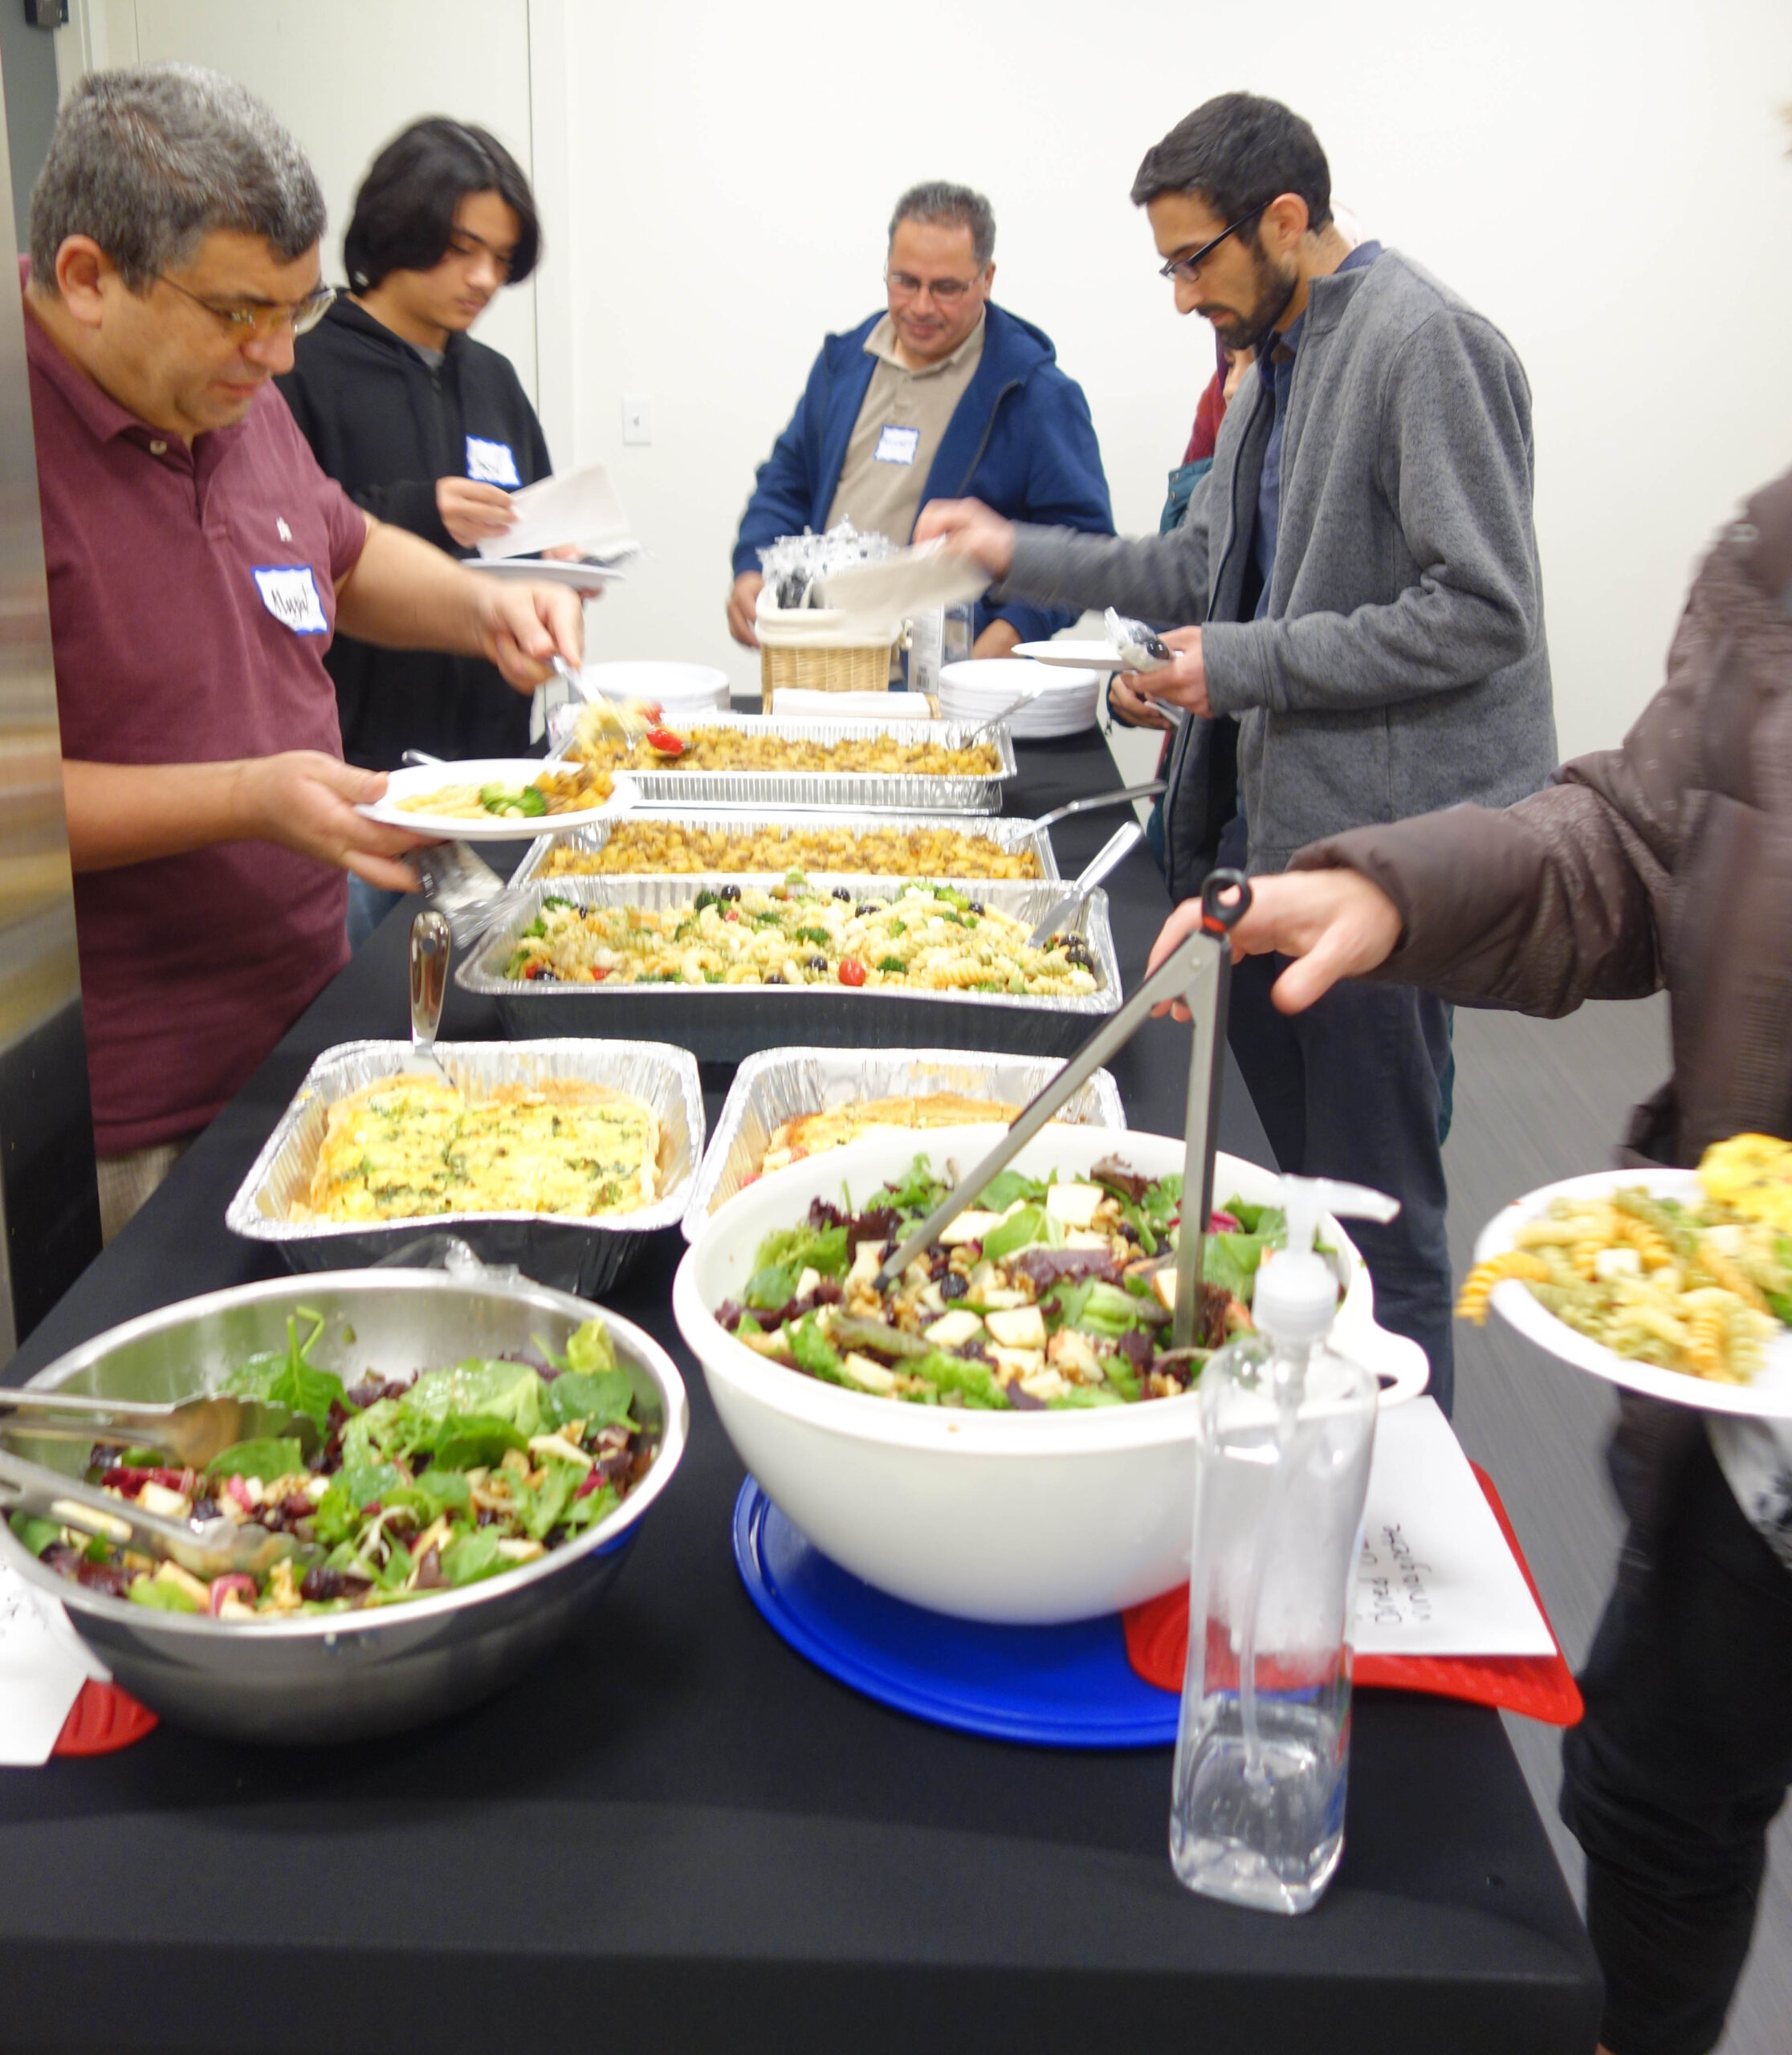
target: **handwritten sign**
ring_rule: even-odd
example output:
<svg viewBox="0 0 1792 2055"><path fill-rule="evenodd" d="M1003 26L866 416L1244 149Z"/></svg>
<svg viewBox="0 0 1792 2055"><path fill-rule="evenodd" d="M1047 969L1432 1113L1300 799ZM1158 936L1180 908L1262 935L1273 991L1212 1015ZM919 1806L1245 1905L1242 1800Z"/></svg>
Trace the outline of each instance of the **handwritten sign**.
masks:
<svg viewBox="0 0 1792 2055"><path fill-rule="evenodd" d="M1549 1631L1453 1432L1434 1402L1423 1397L1383 1412L1379 1418L1358 1571L1354 1645L1359 1654L1426 1655L1550 1655L1554 1646Z"/></svg>
<svg viewBox="0 0 1792 2055"><path fill-rule="evenodd" d="M35 1766L46 1762L90 1670L67 1643L75 1638L65 1618L53 1622L48 1612L61 1613L52 1601L43 1601L9 1565L0 1562L0 1766Z"/></svg>

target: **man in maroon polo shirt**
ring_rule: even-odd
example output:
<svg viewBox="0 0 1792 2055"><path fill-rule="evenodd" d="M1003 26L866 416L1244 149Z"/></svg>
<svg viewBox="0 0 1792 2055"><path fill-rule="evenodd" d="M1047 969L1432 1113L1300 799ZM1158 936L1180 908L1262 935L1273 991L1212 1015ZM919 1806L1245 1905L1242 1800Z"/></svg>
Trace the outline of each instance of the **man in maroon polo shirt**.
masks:
<svg viewBox="0 0 1792 2055"><path fill-rule="evenodd" d="M344 961L345 872L399 889L413 882L399 857L415 839L356 813L385 780L343 763L334 690L320 660L336 625L372 643L485 655L520 692L541 682L556 651L576 664L582 652L579 603L565 588L479 579L421 539L364 515L321 471L270 380L292 365L294 334L319 318L323 198L303 152L263 104L230 79L184 67L90 74L63 107L33 197L24 302L102 1208L108 1239Z"/></svg>

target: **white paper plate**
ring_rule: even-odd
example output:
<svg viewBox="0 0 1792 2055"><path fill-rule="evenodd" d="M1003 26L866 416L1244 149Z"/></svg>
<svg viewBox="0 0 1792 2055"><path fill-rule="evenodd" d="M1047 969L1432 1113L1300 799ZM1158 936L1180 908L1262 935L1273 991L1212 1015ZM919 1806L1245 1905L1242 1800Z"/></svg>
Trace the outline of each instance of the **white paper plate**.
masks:
<svg viewBox="0 0 1792 2055"><path fill-rule="evenodd" d="M1505 1280L1495 1288L1491 1306L1517 1331L1552 1355L1608 1382L1651 1397L1713 1412L1767 1419L1792 1419L1792 1331L1782 1326L1768 1345L1763 1371L1748 1386L1725 1384L1623 1357L1556 1319L1517 1280ZM1611 1170L1559 1182L1530 1192L1506 1207L1484 1228L1473 1251L1476 1264L1512 1249L1519 1227L1546 1211L1553 1200L1599 1198L1619 1190L1642 1186L1657 1196L1686 1202L1697 1199L1701 1191L1696 1173L1689 1170Z"/></svg>
<svg viewBox="0 0 1792 2055"><path fill-rule="evenodd" d="M1016 645L1014 655L1054 666L1093 669L1106 674L1124 669L1122 659L1110 644L1105 641L1057 640L1026 642Z"/></svg>
<svg viewBox="0 0 1792 2055"><path fill-rule="evenodd" d="M426 795L452 785L499 783L514 787L531 784L545 767L540 759L465 760L405 767L389 772L387 791L379 800L356 809L369 819L423 836L461 841L516 841L568 832L620 817L635 808L640 795L634 780L626 774L613 774L613 793L602 806L540 816L492 816L479 820L401 810L398 802L408 797Z"/></svg>
<svg viewBox="0 0 1792 2055"><path fill-rule="evenodd" d="M601 592L607 584L626 577L621 568L585 560L519 559L485 560L475 558L465 560L466 568L484 573L539 583L561 584L586 592Z"/></svg>

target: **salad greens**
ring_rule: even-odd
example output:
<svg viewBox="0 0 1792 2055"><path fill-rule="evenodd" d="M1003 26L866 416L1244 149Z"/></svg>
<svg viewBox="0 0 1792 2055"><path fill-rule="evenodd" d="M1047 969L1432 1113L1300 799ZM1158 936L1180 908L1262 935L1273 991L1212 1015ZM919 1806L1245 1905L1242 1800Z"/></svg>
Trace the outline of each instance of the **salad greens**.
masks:
<svg viewBox="0 0 1792 2055"><path fill-rule="evenodd" d="M1084 1178L1003 1170L903 1278L880 1294L875 1278L884 1257L912 1223L939 1205L948 1186L923 1154L856 1211L849 1192L838 1207L817 1199L805 1219L765 1235L739 1299L717 1309L719 1321L755 1352L823 1382L905 1402L992 1410L1085 1409L1175 1395L1191 1388L1213 1347L1250 1324L1248 1306L1263 1255L1286 1239L1281 1213L1235 1198L1215 1215L1206 1238L1199 1347L1177 1352L1170 1346L1174 1258L1183 1196L1179 1176L1142 1177L1115 1158L1096 1166Z"/></svg>
<svg viewBox="0 0 1792 2055"><path fill-rule="evenodd" d="M153 1451L95 1450L89 1477L124 1500L154 1490L156 1510L200 1519L223 1516L292 1533L327 1550L324 1562L299 1576L290 1561L255 1579L236 1573L209 1581L45 1520L15 1515L12 1527L32 1553L83 1584L149 1607L241 1621L401 1602L435 1590L463 1587L535 1559L605 1518L646 1472L654 1452L634 1414L634 1388L601 1321L589 1320L569 1336L562 1355L538 1344L544 1363L474 1357L398 1382L370 1375L352 1388L309 1359L324 1321L309 1313L287 1321L287 1349L250 1357L226 1379L223 1390L283 1404L316 1422L323 1445L307 1466L296 1438L246 1441L222 1452L202 1474L162 1467Z"/></svg>

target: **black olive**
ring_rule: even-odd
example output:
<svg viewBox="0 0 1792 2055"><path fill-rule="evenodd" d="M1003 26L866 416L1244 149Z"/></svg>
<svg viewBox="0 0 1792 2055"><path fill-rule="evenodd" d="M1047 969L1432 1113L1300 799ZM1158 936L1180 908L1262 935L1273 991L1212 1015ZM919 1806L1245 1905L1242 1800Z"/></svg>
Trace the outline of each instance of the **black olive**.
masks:
<svg viewBox="0 0 1792 2055"><path fill-rule="evenodd" d="M774 974L764 979L764 983L768 986L784 986L788 982L782 975Z"/></svg>
<svg viewBox="0 0 1792 2055"><path fill-rule="evenodd" d="M815 954L806 959L806 967L812 970L825 971L828 966L828 958L821 954Z"/></svg>
<svg viewBox="0 0 1792 2055"><path fill-rule="evenodd" d="M948 1300L964 1296L968 1290L968 1281L962 1273L951 1272L941 1280L940 1288L943 1298Z"/></svg>
<svg viewBox="0 0 1792 2055"><path fill-rule="evenodd" d="M842 901L849 901L852 896L849 889L843 887L833 888L832 896L834 899Z"/></svg>
<svg viewBox="0 0 1792 2055"><path fill-rule="evenodd" d="M982 903L973 901L969 903L967 909L971 914L980 917L984 915L986 909Z"/></svg>
<svg viewBox="0 0 1792 2055"><path fill-rule="evenodd" d="M854 913L861 918L880 913L885 909L882 902L868 901L860 901L855 905Z"/></svg>
<svg viewBox="0 0 1792 2055"><path fill-rule="evenodd" d="M726 885L720 888L718 896L724 901L738 901L741 897L741 888L735 885Z"/></svg>

